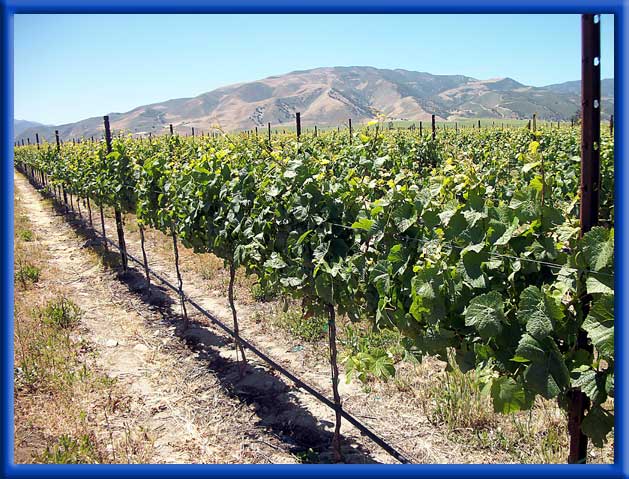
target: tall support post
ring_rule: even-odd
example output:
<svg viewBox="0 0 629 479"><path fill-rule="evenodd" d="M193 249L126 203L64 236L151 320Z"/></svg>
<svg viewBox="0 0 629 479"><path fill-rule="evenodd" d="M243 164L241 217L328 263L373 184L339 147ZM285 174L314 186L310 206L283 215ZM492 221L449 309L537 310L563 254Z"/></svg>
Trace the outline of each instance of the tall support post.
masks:
<svg viewBox="0 0 629 479"><path fill-rule="evenodd" d="M65 187L65 186L62 182L62 191L64 203L66 211L66 213L68 212L68 208L67 193ZM61 143L58 130L55 130L55 134L56 146L58 154L60 154L60 149Z"/></svg>
<svg viewBox="0 0 629 479"><path fill-rule="evenodd" d="M536 117L536 113L533 113L532 124L532 128L534 132L537 131L537 124Z"/></svg>
<svg viewBox="0 0 629 479"><path fill-rule="evenodd" d="M421 120L419 123L420 136L423 136L423 123Z"/></svg>
<svg viewBox="0 0 629 479"><path fill-rule="evenodd" d="M169 126L170 131L170 135L173 136L174 133L173 126L171 123Z"/></svg>
<svg viewBox="0 0 629 479"><path fill-rule="evenodd" d="M582 97L581 101L582 111L581 134L581 203L580 214L581 234L585 233L598 223L600 168L600 30L599 15L582 15Z"/></svg>
<svg viewBox="0 0 629 479"><path fill-rule="evenodd" d="M128 263L124 233L122 215L119 207L115 206L114 210L118 239L122 263L123 273L126 273L128 267ZM107 154L112 153L111 134L109 116L104 116L105 137Z"/></svg>
<svg viewBox="0 0 629 479"><path fill-rule="evenodd" d="M582 109L581 136L580 235L585 234L598 224L600 180L600 154L599 150L600 140L600 15L585 14L581 16L582 36L582 59L581 104ZM569 407L568 412L569 452L568 463L585 463L587 458L588 437L582 432L582 423L586 412L590 406L590 398L579 388L572 388L568 394ZM577 334L576 348L592 352L592 346L588 344L587 335L583 329ZM584 318L588 313L591 299L583 289L579 293Z"/></svg>
<svg viewBox="0 0 629 479"><path fill-rule="evenodd" d="M270 146L271 144L271 124L269 121L267 125L268 133L268 140Z"/></svg>
<svg viewBox="0 0 629 479"><path fill-rule="evenodd" d="M481 120L478 120L478 128L480 131L481 127Z"/></svg>
<svg viewBox="0 0 629 479"><path fill-rule="evenodd" d="M297 140L299 141L301 134L301 121L300 112L296 112L296 124Z"/></svg>
<svg viewBox="0 0 629 479"><path fill-rule="evenodd" d="M432 135L432 140L435 140L436 136L436 129L435 116L433 113L431 116Z"/></svg>
<svg viewBox="0 0 629 479"><path fill-rule="evenodd" d="M613 139L614 121L614 117L613 113L610 117L609 127L610 129L610 135Z"/></svg>
<svg viewBox="0 0 629 479"><path fill-rule="evenodd" d="M191 128L192 132L192 137L195 137L195 131L194 127Z"/></svg>
<svg viewBox="0 0 629 479"><path fill-rule="evenodd" d="M351 118L349 119L348 120L349 131L349 135L350 145L352 142L352 122Z"/></svg>

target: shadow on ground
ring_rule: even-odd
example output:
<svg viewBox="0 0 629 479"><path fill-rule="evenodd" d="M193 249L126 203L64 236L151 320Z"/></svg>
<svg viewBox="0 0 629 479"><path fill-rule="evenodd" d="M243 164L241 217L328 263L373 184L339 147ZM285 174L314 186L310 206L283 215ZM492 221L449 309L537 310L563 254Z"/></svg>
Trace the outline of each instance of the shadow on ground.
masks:
<svg viewBox="0 0 629 479"><path fill-rule="evenodd" d="M241 365L231 358L221 354L220 348L233 348L234 343L232 338L216 334L189 312L187 326L178 310L180 304L173 291L151 279L150 295L147 291L144 270L130 261L128 270L123 274L119 253L111 244L107 245L100 234L95 229L100 227L99 211L92 211L93 224L58 200L53 195L34 185L50 201L56 214L62 216L84 242L83 246L98 254L106 267L115 272L122 283L151 310L160 314L164 326L174 327L175 333L189 349L197 353L197 360L204 362L217 378L225 391L232 397L252 406L258 419L256 426L275 436L295 455L304 463L328 463L332 461L331 447L333 423L318 419L303 405L295 393L296 389L282 381L277 372L260 364L251 362L252 351L248 351L249 361L241 376ZM346 463L378 463L365 448L342 438L342 449Z"/></svg>

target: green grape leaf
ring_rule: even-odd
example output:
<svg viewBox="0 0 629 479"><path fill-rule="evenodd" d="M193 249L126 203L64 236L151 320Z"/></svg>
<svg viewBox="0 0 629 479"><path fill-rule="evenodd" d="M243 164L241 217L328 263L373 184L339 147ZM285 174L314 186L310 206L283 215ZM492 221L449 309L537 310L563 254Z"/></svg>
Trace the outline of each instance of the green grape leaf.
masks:
<svg viewBox="0 0 629 479"><path fill-rule="evenodd" d="M270 259L265 262L264 265L265 267L273 269L281 269L286 267L287 265L284 261L277 253L273 253Z"/></svg>
<svg viewBox="0 0 629 479"><path fill-rule="evenodd" d="M614 296L610 295L605 295L594 302L588 315L583 323L582 327L587 333L597 351L601 357L609 361L613 361L614 357Z"/></svg>
<svg viewBox="0 0 629 479"><path fill-rule="evenodd" d="M378 378L386 380L391 377L395 377L395 367L391 359L386 355L382 355L377 357L373 363L372 370L373 368L373 374Z"/></svg>
<svg viewBox="0 0 629 479"><path fill-rule="evenodd" d="M524 376L526 382L534 392L538 393L547 399L554 398L570 385L570 376L562 355L553 339L549 337L538 340L529 334L525 334L521 339L516 350L516 357L530 361L525 371Z"/></svg>
<svg viewBox="0 0 629 479"><path fill-rule="evenodd" d="M590 409L584 418L581 427L582 432L591 439L592 443L597 447L602 447L607 440L607 436L612 430L614 426L614 415L600 406L595 406Z"/></svg>
<svg viewBox="0 0 629 479"><path fill-rule="evenodd" d="M614 251L614 230L601 227L595 227L584 235L581 241L582 248L585 256L586 262L589 268L595 271L600 271L606 268L613 267Z"/></svg>
<svg viewBox="0 0 629 479"><path fill-rule="evenodd" d="M466 326L474 326L482 338L487 339L493 338L501 333L502 329L502 323L505 319L504 314L504 307L502 297L499 292L493 291L485 294L477 296L471 300L465 311L465 322Z"/></svg>
<svg viewBox="0 0 629 479"><path fill-rule="evenodd" d="M532 336L538 339L542 339L550 335L553 331L557 322L563 319L564 315L559 300L556 298L548 295L535 286L528 286L521 294L519 308L517 315L519 320L526 325L527 332Z"/></svg>
<svg viewBox="0 0 629 479"><path fill-rule="evenodd" d="M607 399L606 382L606 373L590 369L580 374L578 378L572 381L572 386L577 387L589 397L594 404L601 404Z"/></svg>
<svg viewBox="0 0 629 479"><path fill-rule="evenodd" d="M506 414L519 411L520 410L527 409L528 403L526 399L526 395L522 384L518 384L514 379L506 376L501 376L493 380L491 386L491 396L493 400L494 412Z"/></svg>
<svg viewBox="0 0 629 479"><path fill-rule="evenodd" d="M362 218L352 224L351 228L362 230L369 231L375 222L375 221L371 220L367 218Z"/></svg>
<svg viewBox="0 0 629 479"><path fill-rule="evenodd" d="M612 295L614 294L613 283L613 277L604 277L600 276L597 278L592 275L586 278L586 289L589 294L605 294Z"/></svg>

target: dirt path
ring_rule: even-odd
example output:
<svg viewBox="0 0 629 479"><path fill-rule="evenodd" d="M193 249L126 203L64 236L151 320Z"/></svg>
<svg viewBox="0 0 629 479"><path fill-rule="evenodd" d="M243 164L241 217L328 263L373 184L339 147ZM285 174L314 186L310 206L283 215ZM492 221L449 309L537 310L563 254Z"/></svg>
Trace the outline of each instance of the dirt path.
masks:
<svg viewBox="0 0 629 479"><path fill-rule="evenodd" d="M77 225L70 226L41 201L40 196L21 175L16 175L16 186L33 221L44 235L56 260L68 273L65 278L74 286L79 305L86 311L85 320L93 341L98 344L106 369L128 384L130 394L137 398L136 405L148 414L147 422L158 437L160 456L154 460L161 462L288 462L296 460L291 452L314 462L329 461L334 415L331 410L269 369L250 353L247 374L240 380L232 340L189 307L190 327L183 329L177 297L154 283L150 304L143 293L144 279L140 268L134 269L119 282L114 273L94 263L87 251L94 243L93 234ZM480 455L448 440L428 422L411 393L388 388L367 393L354 382L349 384L341 377L341 394L345 408L417 463L456 463L478 461ZM330 397L329 366L325 358L270 329L263 319L264 309L257 305L238 304L242 335L294 373ZM232 324L225 292L210 289L198 274L186 270L184 280L185 293L226 324ZM394 459L344 421L342 427L344 455L348 463L396 463ZM176 278L172 257L156 251L148 241L149 265L174 283ZM126 240L129 253L142 258L138 234L127 231ZM116 227L109 218L106 224L108 236L112 239ZM216 459L218 448L224 457ZM218 403L231 405L216 409ZM197 456L185 451L199 451Z"/></svg>
<svg viewBox="0 0 629 479"><path fill-rule="evenodd" d="M132 427L145 430L147 440L152 441L154 454L148 461L153 463L278 462L295 462L295 458L280 441L255 426L250 408L231 397L220 386L220 381L207 368L204 360L184 346L174 334L173 319L168 307L149 308L109 271L100 264L97 257L85 250L83 240L45 204L23 176L16 174L14 178L16 192L49 253L54 265L66 273L58 279L70 292L71 298L83 310L81 333L96 347L98 367L117 380L128 396L128 412L111 420L110 427L113 433L122 435Z"/></svg>

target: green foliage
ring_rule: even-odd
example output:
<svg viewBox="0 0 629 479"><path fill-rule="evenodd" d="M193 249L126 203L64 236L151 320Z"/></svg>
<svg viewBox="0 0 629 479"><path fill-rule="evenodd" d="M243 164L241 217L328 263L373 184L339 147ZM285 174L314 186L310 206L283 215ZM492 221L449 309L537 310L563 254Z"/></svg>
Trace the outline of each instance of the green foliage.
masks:
<svg viewBox="0 0 629 479"><path fill-rule="evenodd" d="M46 306L39 311L39 315L42 321L46 324L62 330L66 330L71 329L79 323L81 316L81 310L74 302L67 298L63 297L49 301Z"/></svg>
<svg viewBox="0 0 629 479"><path fill-rule="evenodd" d="M39 457L37 462L51 464L96 464L100 462L98 456L95 446L90 436L83 435L77 439L67 435L63 435L58 438L57 443L47 447L45 452Z"/></svg>
<svg viewBox="0 0 629 479"><path fill-rule="evenodd" d="M32 231L27 229L23 229L18 232L18 236L20 240L27 242L29 242L33 241L34 237L34 235Z"/></svg>
<svg viewBox="0 0 629 479"><path fill-rule="evenodd" d="M491 403L490 392L492 373L491 368L481 366L477 368L464 373L457 365L453 353L449 352L448 357L449 368L429 389L429 395L432 399L429 410L427 411L429 419L436 424L444 424L450 432L456 429L469 428L483 430L491 421Z"/></svg>
<svg viewBox="0 0 629 479"><path fill-rule="evenodd" d="M251 293L254 299L259 302L267 302L272 300L277 297L278 293L277 289L270 285L264 285L261 283L257 282L252 284L251 289Z"/></svg>
<svg viewBox="0 0 629 479"><path fill-rule="evenodd" d="M450 347L461 371L490 367L495 374L489 383L496 410L507 412L529 407L535 395L559 399L563 405L569 389L580 383L585 389L593 369L605 374L605 398L613 395L613 323L614 187L612 138L604 135L601 142L600 225L579 239L578 217L580 173L578 160L580 141L577 129L506 130L490 129L439 134L435 140L412 131L356 131L352 140L331 130L316 137L275 136L270 144L263 138L228 135L212 138L162 137L146 143L128 138L115 139L114 152L105 158L102 144L64 145L59 152L50 147L16 149L16 163L42 169L56 182L66 184L69 190L136 213L141 222L167 233L176 232L183 244L199 252L209 252L256 275L262 290L275 289L303 302L302 321L314 323L313 331L321 331L317 322L330 304L353 322L369 320L376 329L397 329L419 355L434 355L445 360ZM375 371L383 377L392 373L391 364L381 353L359 350L348 363L354 371ZM597 350L595 355L577 346L577 337L582 327ZM603 393L592 393L601 409ZM581 300L588 293L594 302L590 305Z"/></svg>
<svg viewBox="0 0 629 479"><path fill-rule="evenodd" d="M30 263L27 263L20 265L16 272L16 278L23 288L26 288L29 284L38 282L40 277L41 272L40 268Z"/></svg>
<svg viewBox="0 0 629 479"><path fill-rule="evenodd" d="M327 330L327 319L321 315L309 318L305 318L301 311L295 308L291 308L284 312L280 312L275 319L275 324L280 327L288 331L294 336L307 342L315 342L325 337Z"/></svg>
<svg viewBox="0 0 629 479"><path fill-rule="evenodd" d="M410 354L402 343L402 339L399 334L391 330L371 331L363 331L348 323L343 329L340 342L344 349L341 355L341 360L345 367L347 383L355 378L364 383L377 379L386 381L395 375L395 364L404 358L411 358Z"/></svg>

